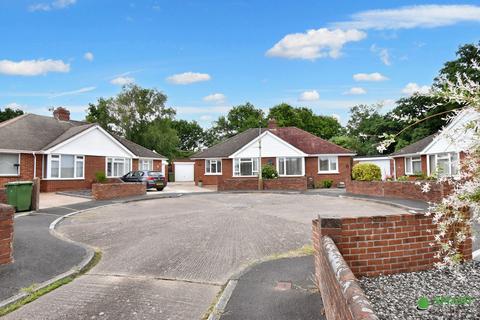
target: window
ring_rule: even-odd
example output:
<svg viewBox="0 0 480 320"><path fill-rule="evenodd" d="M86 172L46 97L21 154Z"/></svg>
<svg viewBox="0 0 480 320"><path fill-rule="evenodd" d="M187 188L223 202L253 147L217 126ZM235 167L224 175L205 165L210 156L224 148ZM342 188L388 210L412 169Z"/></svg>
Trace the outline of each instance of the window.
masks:
<svg viewBox="0 0 480 320"><path fill-rule="evenodd" d="M120 177L126 174L130 171L131 171L131 159L129 158L114 158L108 157L107 160L107 167L106 171L107 173L107 177Z"/></svg>
<svg viewBox="0 0 480 320"><path fill-rule="evenodd" d="M16 154L0 153L0 176L15 176L19 175L19 171L20 155Z"/></svg>
<svg viewBox="0 0 480 320"><path fill-rule="evenodd" d="M429 175L436 175L440 177L445 176L451 176L458 175L459 171L459 167L458 154L455 152L451 153L443 153L439 154L429 155Z"/></svg>
<svg viewBox="0 0 480 320"><path fill-rule="evenodd" d="M205 168L205 172L208 176L208 174L213 175L222 174L222 161L218 159L208 159L207 158Z"/></svg>
<svg viewBox="0 0 480 320"><path fill-rule="evenodd" d="M237 177L246 176L258 176L259 170L258 162L258 158L238 158L234 159L234 176L239 176Z"/></svg>
<svg viewBox="0 0 480 320"><path fill-rule="evenodd" d="M153 160L149 159L140 159L139 162L139 170L153 170Z"/></svg>
<svg viewBox="0 0 480 320"><path fill-rule="evenodd" d="M414 174L420 174L422 173L422 169L421 158L420 156L416 157L406 157L405 160L405 174L413 175Z"/></svg>
<svg viewBox="0 0 480 320"><path fill-rule="evenodd" d="M319 173L338 173L338 157L334 156L321 156L323 157L319 157Z"/></svg>
<svg viewBox="0 0 480 320"><path fill-rule="evenodd" d="M284 157L278 159L278 171L279 175L284 176L299 176L303 175L303 159L302 157L294 158L290 158Z"/></svg>
<svg viewBox="0 0 480 320"><path fill-rule="evenodd" d="M65 155L49 155L49 161L50 173L49 178L56 179L80 179L84 178L84 156L72 155Z"/></svg>

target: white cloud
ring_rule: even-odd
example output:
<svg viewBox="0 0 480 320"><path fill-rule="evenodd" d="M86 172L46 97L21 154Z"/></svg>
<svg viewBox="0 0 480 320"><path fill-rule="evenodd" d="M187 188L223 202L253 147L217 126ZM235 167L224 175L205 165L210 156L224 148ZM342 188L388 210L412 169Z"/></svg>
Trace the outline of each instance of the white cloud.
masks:
<svg viewBox="0 0 480 320"><path fill-rule="evenodd" d="M357 13L352 16L352 20L333 24L335 27L342 28L371 29L408 29L420 27L421 28L432 28L453 25L462 22L480 22L480 6L470 5L417 5L415 6L406 6L394 9L390 9L370 10Z"/></svg>
<svg viewBox="0 0 480 320"><path fill-rule="evenodd" d="M380 59L383 64L389 66L391 65L390 55L389 50L385 48L381 48L373 44L370 48L371 51L379 56Z"/></svg>
<svg viewBox="0 0 480 320"><path fill-rule="evenodd" d="M116 85L122 86L130 84L134 82L136 80L132 77L122 76L120 76L111 80L110 83Z"/></svg>
<svg viewBox="0 0 480 320"><path fill-rule="evenodd" d="M11 102L13 103L10 103L4 106L4 108L17 109L24 110L24 107L21 105L15 102Z"/></svg>
<svg viewBox="0 0 480 320"><path fill-rule="evenodd" d="M181 115L202 114L209 113L222 114L226 113L232 108L229 106L218 106L206 107L184 106L175 107L175 108L177 112L177 115Z"/></svg>
<svg viewBox="0 0 480 320"><path fill-rule="evenodd" d="M92 52L86 52L84 55L84 59L89 60L87 61L92 61L94 60L94 56Z"/></svg>
<svg viewBox="0 0 480 320"><path fill-rule="evenodd" d="M416 83L410 82L412 83L408 83L402 90L402 93L406 95L410 96L416 93L425 94L429 93L430 89L430 87L426 85L422 86L420 86Z"/></svg>
<svg viewBox="0 0 480 320"><path fill-rule="evenodd" d="M224 103L226 99L226 97L224 94L220 93L215 93L204 97L203 99L206 103L207 102Z"/></svg>
<svg viewBox="0 0 480 320"><path fill-rule="evenodd" d="M170 83L180 85L185 85L194 83L198 82L209 81L212 77L208 74L203 73L185 72L186 73L176 74L171 76L166 79Z"/></svg>
<svg viewBox="0 0 480 320"><path fill-rule="evenodd" d="M76 0L57 0L47 3L39 3L30 5L28 9L33 12L38 11L49 11L59 9L63 9L73 5L76 3Z"/></svg>
<svg viewBox="0 0 480 320"><path fill-rule="evenodd" d="M375 73L366 74L368 73L361 73L355 74L353 75L353 79L356 81L371 81L375 82L388 80L389 79L385 76L377 72L373 72Z"/></svg>
<svg viewBox="0 0 480 320"><path fill-rule="evenodd" d="M298 100L301 101L316 101L320 99L320 97L319 93L315 90L311 90L309 91L305 91L301 93Z"/></svg>
<svg viewBox="0 0 480 320"><path fill-rule="evenodd" d="M313 60L325 57L338 58L341 54L341 50L345 44L349 42L360 41L366 37L366 33L355 29L347 30L321 28L316 30L309 30L304 33L296 33L287 35L266 52L266 55L272 57L279 57L291 59L304 59Z"/></svg>
<svg viewBox="0 0 480 320"><path fill-rule="evenodd" d="M203 115L198 118L202 121L210 121L214 118L210 115Z"/></svg>
<svg viewBox="0 0 480 320"><path fill-rule="evenodd" d="M56 93L50 95L51 98L59 97L71 95L75 95L85 93L90 92L96 89L96 87L92 86L88 87L86 87L71 91L62 92Z"/></svg>
<svg viewBox="0 0 480 320"><path fill-rule="evenodd" d="M340 124L341 122L341 116L337 114L332 114L331 117L335 118Z"/></svg>
<svg viewBox="0 0 480 320"><path fill-rule="evenodd" d="M9 60L0 60L0 74L14 75L29 76L35 76L49 73L50 72L60 72L64 73L70 71L70 64L65 63L61 60L55 60L50 59L46 60L24 60L17 62Z"/></svg>
<svg viewBox="0 0 480 320"><path fill-rule="evenodd" d="M349 91L344 92L344 95L362 95L367 93L367 92L364 88L358 87L353 87L348 90Z"/></svg>

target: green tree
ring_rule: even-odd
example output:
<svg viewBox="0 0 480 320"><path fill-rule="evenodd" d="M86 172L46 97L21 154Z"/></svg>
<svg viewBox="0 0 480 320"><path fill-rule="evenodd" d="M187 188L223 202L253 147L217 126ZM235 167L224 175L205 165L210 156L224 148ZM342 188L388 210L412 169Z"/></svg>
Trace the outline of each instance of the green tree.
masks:
<svg viewBox="0 0 480 320"><path fill-rule="evenodd" d="M13 109L9 107L7 107L2 110L1 108L0 111L0 122L2 122L16 117L24 114L24 112L22 110L18 109Z"/></svg>
<svg viewBox="0 0 480 320"><path fill-rule="evenodd" d="M100 125L100 126L108 131L113 132L116 121L113 115L110 114L110 107L108 107L114 103L112 98L109 99L99 98L96 104L90 103L87 111L86 120L91 123L96 123Z"/></svg>
<svg viewBox="0 0 480 320"><path fill-rule="evenodd" d="M192 153L197 151L201 148L204 143L204 131L202 127L195 121L178 120L174 120L172 123L172 128L176 130L177 135L179 139L179 149L182 151L186 151L186 153Z"/></svg>
<svg viewBox="0 0 480 320"><path fill-rule="evenodd" d="M456 59L446 62L443 67L439 72L439 76L435 77L434 85L438 86L442 77L444 77L450 81L455 82L456 80L456 74L458 73L467 75L469 79L477 83L480 83L480 73L473 67L475 62L478 65L480 65L480 40L477 44L467 44L460 46L456 53Z"/></svg>

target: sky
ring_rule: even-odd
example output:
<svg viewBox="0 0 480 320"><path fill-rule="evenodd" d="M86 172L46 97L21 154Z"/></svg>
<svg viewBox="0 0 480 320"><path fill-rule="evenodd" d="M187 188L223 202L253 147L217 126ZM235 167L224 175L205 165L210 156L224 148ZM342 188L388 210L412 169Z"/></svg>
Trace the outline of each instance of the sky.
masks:
<svg viewBox="0 0 480 320"><path fill-rule="evenodd" d="M71 110L73 119L84 120L86 107L100 98L115 96L125 84L135 83L143 87L155 88L168 95L167 106L177 109L177 119L195 120L206 128L233 106L249 102L265 110L282 102L312 108L316 114L335 115L344 125L349 117L348 109L357 104L383 103L385 111L392 108L396 100L417 91L426 92L445 61L452 60L459 45L480 41L480 1L313 1L236 0L174 1L152 0L137 1L103 0L0 0L0 108L13 107L36 114L50 114L49 108L63 106Z"/></svg>

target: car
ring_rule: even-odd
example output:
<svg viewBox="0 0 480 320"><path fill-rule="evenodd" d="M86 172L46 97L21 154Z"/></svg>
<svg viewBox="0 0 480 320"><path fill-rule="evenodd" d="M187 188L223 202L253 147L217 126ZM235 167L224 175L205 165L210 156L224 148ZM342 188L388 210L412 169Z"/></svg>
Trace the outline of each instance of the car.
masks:
<svg viewBox="0 0 480 320"><path fill-rule="evenodd" d="M161 191L165 188L167 184L167 180L161 171L139 170L136 171L132 171L121 177L121 180L125 182L142 182L146 183L147 189L154 188L158 190L156 191Z"/></svg>

